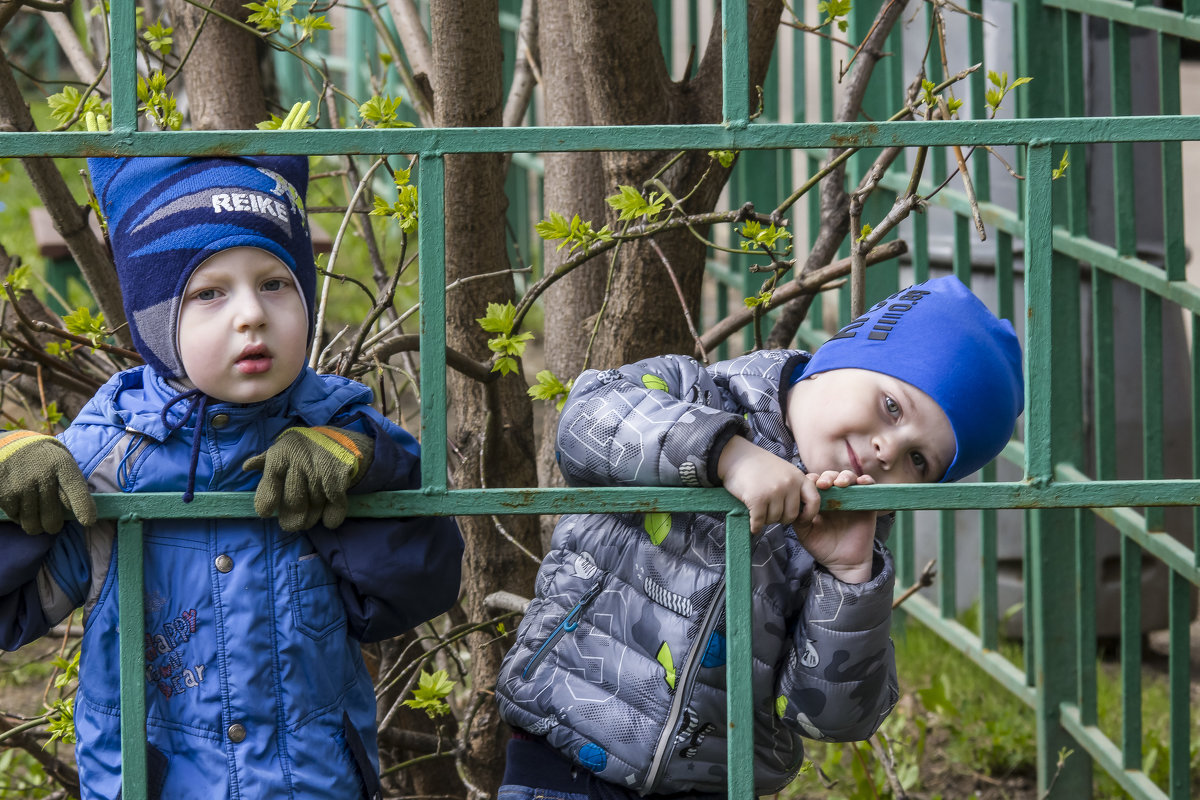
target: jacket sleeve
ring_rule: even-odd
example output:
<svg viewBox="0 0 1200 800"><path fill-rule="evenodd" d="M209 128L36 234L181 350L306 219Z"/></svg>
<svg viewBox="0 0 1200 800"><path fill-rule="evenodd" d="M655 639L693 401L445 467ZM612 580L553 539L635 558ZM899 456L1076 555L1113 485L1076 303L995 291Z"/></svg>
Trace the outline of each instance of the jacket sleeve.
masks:
<svg viewBox="0 0 1200 800"><path fill-rule="evenodd" d="M747 429L742 415L721 408L721 393L709 372L695 360L684 356L661 356L607 371L587 370L579 376L565 404L558 427L556 455L567 482L572 485L719 486L716 469L718 457L728 439Z"/></svg>
<svg viewBox="0 0 1200 800"><path fill-rule="evenodd" d="M448 610L458 599L463 541L453 517L412 517L408 518L349 518L334 531L319 525L307 532L316 549L339 577L339 589L348 617L351 633L365 643L393 637ZM419 446L410 434L371 410L365 410L342 422L343 427L373 436L375 443L373 463L352 491L356 493L420 488Z"/></svg>
<svg viewBox="0 0 1200 800"><path fill-rule="evenodd" d="M845 584L816 564L800 616L793 630L791 648L779 677L776 712L784 722L808 738L830 741L857 741L869 738L892 710L899 696L893 647L890 637L891 615L895 574L890 552L876 539L873 578L863 584Z"/></svg>
<svg viewBox="0 0 1200 800"><path fill-rule="evenodd" d="M90 581L91 564L83 528L69 522L60 534L28 536L16 523L0 522L0 612L0 650L11 651L39 638L84 602Z"/></svg>

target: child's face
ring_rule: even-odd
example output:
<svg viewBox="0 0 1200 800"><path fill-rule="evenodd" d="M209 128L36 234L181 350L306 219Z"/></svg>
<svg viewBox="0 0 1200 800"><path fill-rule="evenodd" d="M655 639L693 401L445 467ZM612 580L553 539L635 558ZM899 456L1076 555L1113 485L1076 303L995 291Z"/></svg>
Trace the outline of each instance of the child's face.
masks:
<svg viewBox="0 0 1200 800"><path fill-rule="evenodd" d="M205 261L191 276L185 291L179 318L179 350L186 375L203 393L223 402L252 403L268 399L288 387L304 367L307 346L308 317L291 271L273 255L261 249L238 246L218 253Z"/></svg>
<svg viewBox="0 0 1200 800"><path fill-rule="evenodd" d="M809 472L850 470L860 475L868 475L878 484L938 482L945 473L956 453L955 437L950 422L938 404L927 394L904 381L870 370L843 368L821 373L804 379L790 388L787 401L787 420L797 444L799 456Z"/></svg>

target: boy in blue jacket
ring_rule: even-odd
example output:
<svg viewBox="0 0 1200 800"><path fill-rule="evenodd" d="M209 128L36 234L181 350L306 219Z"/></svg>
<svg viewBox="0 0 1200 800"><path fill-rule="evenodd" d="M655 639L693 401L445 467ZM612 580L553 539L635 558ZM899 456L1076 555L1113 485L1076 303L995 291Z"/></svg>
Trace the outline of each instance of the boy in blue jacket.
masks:
<svg viewBox="0 0 1200 800"><path fill-rule="evenodd" d="M147 755L151 798L380 798L373 684L360 655L360 644L395 636L447 610L457 599L463 542L451 518L345 519L347 492L411 489L420 486L419 447L411 435L374 411L367 386L306 367L313 336L315 268L304 206L308 165L305 157L91 159L89 165L98 200L106 214L131 335L146 364L117 374L102 387L59 439L22 430L0 437L0 507L17 523L0 524L0 648L11 650L39 637L81 605L86 613L75 713L78 767L84 800L114 800L121 787L115 522L96 521L91 492L155 492L254 491L258 519L150 521L145 528L145 663L147 691ZM67 507L77 519L63 525Z"/></svg>
<svg viewBox="0 0 1200 800"><path fill-rule="evenodd" d="M562 411L557 436L559 465L570 485L723 486L748 507L752 534L753 703L756 795L773 795L794 778L804 759L803 738L850 742L871 736L899 697L889 633L895 574L885 542L893 517L869 511L820 511L820 491L836 486L956 481L993 459L1009 439L1023 404L1022 354L1011 324L995 317L958 279L949 276L914 286L888 298L843 329L815 352L765 350L707 366L684 356L666 356L579 376ZM620 514L565 515L558 524L517 637L502 666L497 691L502 717L515 729L499 800L716 800L725 796L727 743L724 603L725 517L708 513Z"/></svg>

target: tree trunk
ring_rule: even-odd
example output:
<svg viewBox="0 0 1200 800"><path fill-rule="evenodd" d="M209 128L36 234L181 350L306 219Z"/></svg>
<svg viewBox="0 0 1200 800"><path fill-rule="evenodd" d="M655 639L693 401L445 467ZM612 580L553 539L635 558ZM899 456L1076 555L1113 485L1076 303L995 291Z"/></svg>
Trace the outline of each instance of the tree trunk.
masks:
<svg viewBox="0 0 1200 800"><path fill-rule="evenodd" d="M255 37L186 0L169 0L168 6L175 30L174 39L177 53L182 56L199 31L198 37L182 73L187 92L192 130L252 129L268 117L257 54L257 42ZM249 13L239 0L212 0L211 8L243 21Z"/></svg>
<svg viewBox="0 0 1200 800"><path fill-rule="evenodd" d="M502 119L502 53L497 0L446 0L431 5L431 34L433 42L434 114L437 127L500 126ZM448 404L454 411L453 448L462 457L453 477L456 488L536 485L531 403L519 373L484 385L451 371L448 378ZM506 262L503 155L453 155L446 158L445 209L447 281L490 272ZM490 631L474 634L470 641L472 679L478 705L464 738L467 748L463 761L469 782L478 790L493 797L502 777L507 730L500 720L492 692L499 665L511 641ZM483 598L498 590L528 594L538 565L503 539L491 518L459 516L466 547L464 562L464 606L468 619L480 621L490 617ZM488 301L502 303L515 297L512 277L502 276L463 284L447 296L447 333L450 346L473 357L486 361L488 336L474 320L484 315ZM537 522L533 517L506 518L502 522L506 531L529 550L538 550Z"/></svg>
<svg viewBox="0 0 1200 800"><path fill-rule="evenodd" d="M563 381L578 374L583 369L591 328L583 323L599 310L603 299L606 270L598 262L551 286L544 297L544 318L545 366ZM569 6L559 0L540 2L538 39L543 80L544 125L560 126L593 124L586 98L577 88L582 84L579 58L575 55ZM604 220L608 207L599 188L603 173L600 153L583 152L579 153L548 153L544 155L545 175L543 201L545 212L559 212L570 218L574 213L587 220ZM540 486L561 486L565 484L554 460L555 438L559 415L553 403L545 403L538 462ZM544 273L550 274L568 258L569 252L550 245L544 247Z"/></svg>
<svg viewBox="0 0 1200 800"><path fill-rule="evenodd" d="M679 124L720 122L722 113L721 86L720 19L715 22L695 78L672 82L658 39L657 19L651 6L639 0L572 0L548 5L569 7L569 30L590 120L593 124ZM694 345L684 309L696 320L707 246L685 230L657 236L654 244L639 241L617 250L608 302L598 325L596 340L588 367L606 368L669 352L693 353ZM601 154L601 170L591 181L555 174L547 167L546 194L548 198L568 180L592 193L614 194L620 184L639 188L674 154L661 152L608 152ZM783 6L771 0L751 0L748 19L751 86L763 83ZM689 193L712 162L706 151L685 154L662 178L679 197ZM713 209L729 173L715 165L704 184L688 199L684 210L695 214ZM577 281L607 280L609 256L591 263L560 283L564 294L573 293ZM563 302L566 329L583 327L595 307ZM547 115L564 113L559 106L576 100L547 93ZM616 212L606 208L606 218L593 220L619 230ZM547 335L547 343L556 349L563 344ZM568 216L576 209L550 207ZM549 43L542 44L543 59L548 59ZM576 354L567 363L582 366ZM563 380L577 372L564 368ZM585 297L595 290L584 288Z"/></svg>

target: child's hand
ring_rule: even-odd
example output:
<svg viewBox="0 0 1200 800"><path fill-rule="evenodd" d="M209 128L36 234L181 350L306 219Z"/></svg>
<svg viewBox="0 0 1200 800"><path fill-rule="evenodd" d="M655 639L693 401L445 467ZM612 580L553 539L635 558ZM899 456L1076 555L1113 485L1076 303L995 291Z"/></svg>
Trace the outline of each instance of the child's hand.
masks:
<svg viewBox="0 0 1200 800"><path fill-rule="evenodd" d="M29 431L12 431L0 436L0 509L29 534L56 533L63 527L67 509L84 525L95 524L97 511L86 480L75 459L63 444L54 437Z"/></svg>
<svg viewBox="0 0 1200 800"><path fill-rule="evenodd" d="M373 457L374 442L370 437L338 428L322 426L312 428L296 427L285 430L265 452L245 460L243 471L263 470L263 475L255 494L255 512L266 518L278 511L280 525L284 530L297 531L309 529L320 519L327 528L335 528L345 520L347 506L347 491L360 478Z"/></svg>
<svg viewBox="0 0 1200 800"><path fill-rule="evenodd" d="M747 506L752 533L758 533L767 525L775 523L790 524L799 518L809 521L818 513L821 498L815 484L791 463L753 444L741 436L734 436L720 453L718 464L718 474L727 490Z"/></svg>
<svg viewBox="0 0 1200 800"><path fill-rule="evenodd" d="M794 526L798 539L808 552L833 575L845 583L863 583L872 577L874 535L879 511L863 511L825 511L818 514L807 524L798 524ZM872 485L875 481L869 476L859 476L848 470L838 472L809 473L807 480L816 488L822 490L834 487L844 488L855 485Z"/></svg>

